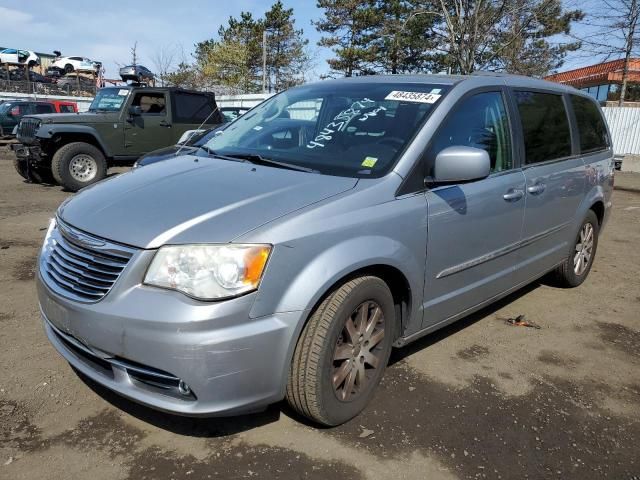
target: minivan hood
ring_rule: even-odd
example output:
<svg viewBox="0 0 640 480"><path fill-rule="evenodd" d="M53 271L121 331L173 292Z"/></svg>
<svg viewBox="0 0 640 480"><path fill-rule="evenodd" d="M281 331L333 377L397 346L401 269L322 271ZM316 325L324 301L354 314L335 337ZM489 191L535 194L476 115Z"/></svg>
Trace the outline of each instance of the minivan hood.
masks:
<svg viewBox="0 0 640 480"><path fill-rule="evenodd" d="M57 216L68 224L86 232L117 242L141 248L156 248L165 244L208 243L226 243L246 232L296 210L351 189L356 185L357 179L308 173L212 158L205 158L185 155L137 169L101 182L84 189L61 205Z"/></svg>

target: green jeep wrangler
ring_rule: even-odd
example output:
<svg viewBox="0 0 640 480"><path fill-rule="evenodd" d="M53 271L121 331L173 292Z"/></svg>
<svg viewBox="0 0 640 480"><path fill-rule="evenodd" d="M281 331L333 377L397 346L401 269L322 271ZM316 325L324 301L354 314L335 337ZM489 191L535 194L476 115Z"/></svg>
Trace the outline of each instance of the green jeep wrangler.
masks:
<svg viewBox="0 0 640 480"><path fill-rule="evenodd" d="M21 176L34 182L57 183L71 191L76 191L106 177L108 167L120 163L133 161L145 153L175 144L185 131L196 129L204 122L208 127L223 123L223 118L216 104L214 94L164 87L125 86L104 88L98 92L86 113L31 115L23 117L18 127L17 138L19 143L12 146L16 156L15 163L16 169Z"/></svg>

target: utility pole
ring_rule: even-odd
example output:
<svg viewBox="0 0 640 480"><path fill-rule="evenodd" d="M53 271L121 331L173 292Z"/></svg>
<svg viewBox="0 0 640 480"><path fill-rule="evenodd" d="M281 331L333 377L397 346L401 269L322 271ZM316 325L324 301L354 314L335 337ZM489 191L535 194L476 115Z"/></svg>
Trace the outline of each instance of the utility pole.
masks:
<svg viewBox="0 0 640 480"><path fill-rule="evenodd" d="M625 50L625 56L623 70L621 91L619 101L619 106L624 106L628 80L630 58L634 45L635 30L639 21L640 13L638 4L638 0L632 0L630 8L629 25L628 35L626 39Z"/></svg>
<svg viewBox="0 0 640 480"><path fill-rule="evenodd" d="M262 81L263 89L263 93L267 93L266 90L266 80L267 74L266 70L267 52L267 34L266 30L263 30L262 44L263 54L263 77Z"/></svg>

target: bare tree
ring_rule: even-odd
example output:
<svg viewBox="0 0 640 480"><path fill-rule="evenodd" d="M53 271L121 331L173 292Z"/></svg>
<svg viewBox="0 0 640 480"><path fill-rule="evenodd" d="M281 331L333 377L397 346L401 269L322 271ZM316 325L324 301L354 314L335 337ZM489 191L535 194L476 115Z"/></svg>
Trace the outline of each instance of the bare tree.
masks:
<svg viewBox="0 0 640 480"><path fill-rule="evenodd" d="M158 79L160 80L161 86L165 86L171 73L176 69L178 64L183 62L179 60L180 55L184 56L183 51L179 45L176 44L170 45L159 46L151 56L151 60L155 68L155 72Z"/></svg>
<svg viewBox="0 0 640 480"><path fill-rule="evenodd" d="M561 0L433 0L433 6L416 13L433 15L439 19L432 28L436 45L435 50L440 53L442 68L467 75L475 70L498 70L530 75L541 76L560 66L567 52L579 49L579 43L552 42L556 36L569 33L573 22L582 18L584 14L579 10L564 10Z"/></svg>
<svg viewBox="0 0 640 480"><path fill-rule="evenodd" d="M613 58L624 59L623 65L619 105L623 106L627 92L630 62L632 55L640 53L640 7L639 0L598 0L590 9L590 13L584 20L584 34L579 37L586 49L593 55L600 56L604 61Z"/></svg>
<svg viewBox="0 0 640 480"><path fill-rule="evenodd" d="M130 50L131 54L131 64L134 66L138 65L137 64L137 41L135 41L133 46L132 46Z"/></svg>

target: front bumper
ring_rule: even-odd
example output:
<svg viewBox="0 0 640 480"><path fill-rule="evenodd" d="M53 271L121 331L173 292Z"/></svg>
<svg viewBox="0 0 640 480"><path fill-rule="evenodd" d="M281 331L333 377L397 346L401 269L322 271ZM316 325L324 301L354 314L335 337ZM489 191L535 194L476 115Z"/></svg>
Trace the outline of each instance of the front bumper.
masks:
<svg viewBox="0 0 640 480"><path fill-rule="evenodd" d="M71 365L98 383L129 399L163 411L190 416L230 415L258 409L283 399L290 359L303 312L289 312L251 319L249 313L255 294L216 303L197 302L178 293L145 286L130 280L140 273L149 258L137 258L108 294L100 302L85 304L68 300L51 291L38 272L37 287L45 331L52 344ZM180 396L176 391L147 381L149 377L141 376L139 370L164 374L183 381L191 388L192 395ZM138 256L147 257L153 252L142 251Z"/></svg>
<svg viewBox="0 0 640 480"><path fill-rule="evenodd" d="M41 148L39 145L26 145L19 143L15 143L10 145L11 151L12 149L19 160L28 161L32 164L37 165L41 161L43 156Z"/></svg>

